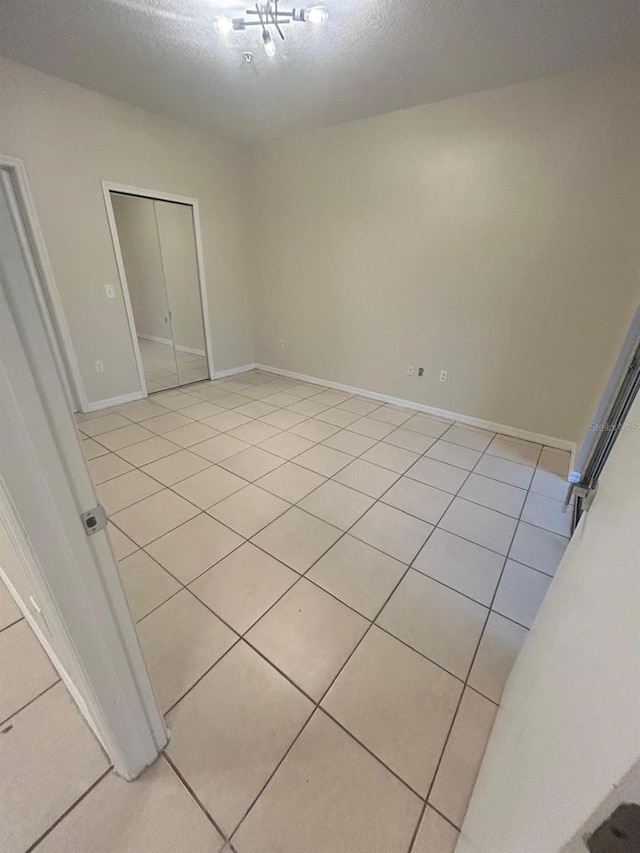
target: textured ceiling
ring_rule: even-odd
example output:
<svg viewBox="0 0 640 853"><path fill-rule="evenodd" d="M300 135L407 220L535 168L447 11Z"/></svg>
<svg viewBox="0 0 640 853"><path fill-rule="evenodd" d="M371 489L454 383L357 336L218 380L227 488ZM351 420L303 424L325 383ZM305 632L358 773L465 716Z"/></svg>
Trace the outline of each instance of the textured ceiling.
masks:
<svg viewBox="0 0 640 853"><path fill-rule="evenodd" d="M212 28L217 13L242 14L246 4L233 0L0 0L0 54L160 114L234 137L256 138L315 128L616 59L627 58L640 50L640 2L631 0L323 0L331 15L327 25L291 24L273 60L265 55L257 28L224 36ZM242 52L248 49L256 54L253 64L243 63ZM282 9L291 9L299 0L281 0Z"/></svg>

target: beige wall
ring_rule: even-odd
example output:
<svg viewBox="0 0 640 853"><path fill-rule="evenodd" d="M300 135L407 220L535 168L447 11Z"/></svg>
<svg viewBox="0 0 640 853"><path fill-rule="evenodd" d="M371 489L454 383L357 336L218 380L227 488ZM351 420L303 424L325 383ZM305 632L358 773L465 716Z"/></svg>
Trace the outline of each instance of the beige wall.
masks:
<svg viewBox="0 0 640 853"><path fill-rule="evenodd" d="M104 285L119 285L100 185L102 179L195 197L200 200L215 366L218 371L253 361L257 361L566 440L579 440L639 298L640 134L636 104L638 68L594 69L449 100L245 149L6 60L0 60L0 151L25 163L89 398L92 402L137 390L138 382L122 299L107 300ZM409 364L426 369L422 379L405 375ZM92 362L102 359L106 372L97 375ZM449 370L449 382L438 383L439 370Z"/></svg>
<svg viewBox="0 0 640 853"><path fill-rule="evenodd" d="M102 179L199 198L216 371L253 361L253 326L242 242L245 194L240 187L244 175L246 151L219 139L15 63L0 58L0 153L20 158L25 166L90 402L136 391L139 385L122 299L107 300L104 285L113 284L119 293L119 284L101 189ZM93 362L102 359L106 371L97 375Z"/></svg>
<svg viewBox="0 0 640 853"><path fill-rule="evenodd" d="M557 853L606 797L614 793L613 799L639 800L640 773L619 784L640 757L640 633L637 626L640 586L640 396L635 401L604 470L594 502L572 538L508 682L464 823L457 853L508 853L538 851Z"/></svg>
<svg viewBox="0 0 640 853"><path fill-rule="evenodd" d="M619 68L564 75L427 105L278 141L262 149L253 184L260 188L254 214L261 238L255 257L256 350L259 362L424 403L436 407L564 439L578 440L602 381L603 367L622 338L639 297L640 145L637 104L638 72ZM409 364L426 368L423 379L405 375ZM450 371L446 385L437 380L441 368Z"/></svg>

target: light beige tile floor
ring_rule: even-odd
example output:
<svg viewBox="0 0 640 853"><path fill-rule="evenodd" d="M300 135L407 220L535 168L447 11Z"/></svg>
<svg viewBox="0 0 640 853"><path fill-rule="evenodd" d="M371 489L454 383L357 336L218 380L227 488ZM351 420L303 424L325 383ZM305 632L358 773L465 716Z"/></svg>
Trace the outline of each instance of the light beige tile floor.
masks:
<svg viewBox="0 0 640 853"><path fill-rule="evenodd" d="M173 734L166 756L132 785L115 777L11 602L0 596L0 653L10 656L7 721L0 739L1 795L11 820L0 841L6 853L51 853L72 849L107 851L185 850L236 853L365 853L452 853L506 680L567 544L567 516L561 512L569 454L316 386L253 371L214 382L203 382L77 419L98 492L110 511L110 537L156 690ZM39 725L46 748L33 750L30 735Z"/></svg>
<svg viewBox="0 0 640 853"><path fill-rule="evenodd" d="M174 350L173 345L139 338L138 341L147 387L150 393L172 388L188 383L208 378L209 374L206 358L202 355Z"/></svg>
<svg viewBox="0 0 640 853"><path fill-rule="evenodd" d="M0 725L13 716L36 696L42 693L58 680L58 676L36 637L24 619L21 619L0 632Z"/></svg>

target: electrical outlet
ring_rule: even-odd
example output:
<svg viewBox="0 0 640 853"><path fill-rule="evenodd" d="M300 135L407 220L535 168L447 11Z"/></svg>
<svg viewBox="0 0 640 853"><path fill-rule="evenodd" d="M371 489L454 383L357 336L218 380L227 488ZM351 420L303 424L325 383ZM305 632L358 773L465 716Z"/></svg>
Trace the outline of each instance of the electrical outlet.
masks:
<svg viewBox="0 0 640 853"><path fill-rule="evenodd" d="M104 365L102 361L98 360L94 362L96 371L98 373L103 373L104 371Z"/></svg>
<svg viewBox="0 0 640 853"><path fill-rule="evenodd" d="M282 350L286 349L285 348L285 343L284 339L280 339L279 342L279 348Z"/></svg>
<svg viewBox="0 0 640 853"><path fill-rule="evenodd" d="M415 372L415 367L413 366L409 366L407 370L407 375L410 376L414 376Z"/></svg>
<svg viewBox="0 0 640 853"><path fill-rule="evenodd" d="M109 284L108 284L106 285L105 286L105 290L107 298L112 299L116 298L115 297L115 289L113 285Z"/></svg>
<svg viewBox="0 0 640 853"><path fill-rule="evenodd" d="M419 368L418 369L418 376L421 377L424 375L424 369L425 368L421 367Z"/></svg>
<svg viewBox="0 0 640 853"><path fill-rule="evenodd" d="M439 377L439 381L442 383L446 383L448 380L448 371L444 370L441 370L440 373Z"/></svg>

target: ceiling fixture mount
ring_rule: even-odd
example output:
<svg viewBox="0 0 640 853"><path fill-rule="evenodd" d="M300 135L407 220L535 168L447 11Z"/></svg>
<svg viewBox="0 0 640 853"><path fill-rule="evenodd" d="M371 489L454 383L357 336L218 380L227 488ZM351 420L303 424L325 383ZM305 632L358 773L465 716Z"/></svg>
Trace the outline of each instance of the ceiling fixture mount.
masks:
<svg viewBox="0 0 640 853"><path fill-rule="evenodd" d="M268 56L273 57L276 52L276 43L273 37L272 29L283 41L285 37L281 27L293 22L303 22L315 24L325 24L329 16L326 6L317 5L306 8L295 8L287 13L279 9L279 0L265 0L265 2L256 2L255 9L247 9L244 17L217 17L215 24L216 29L223 34L227 34L233 31L240 31L252 26L259 26L262 30L262 39L265 50Z"/></svg>

